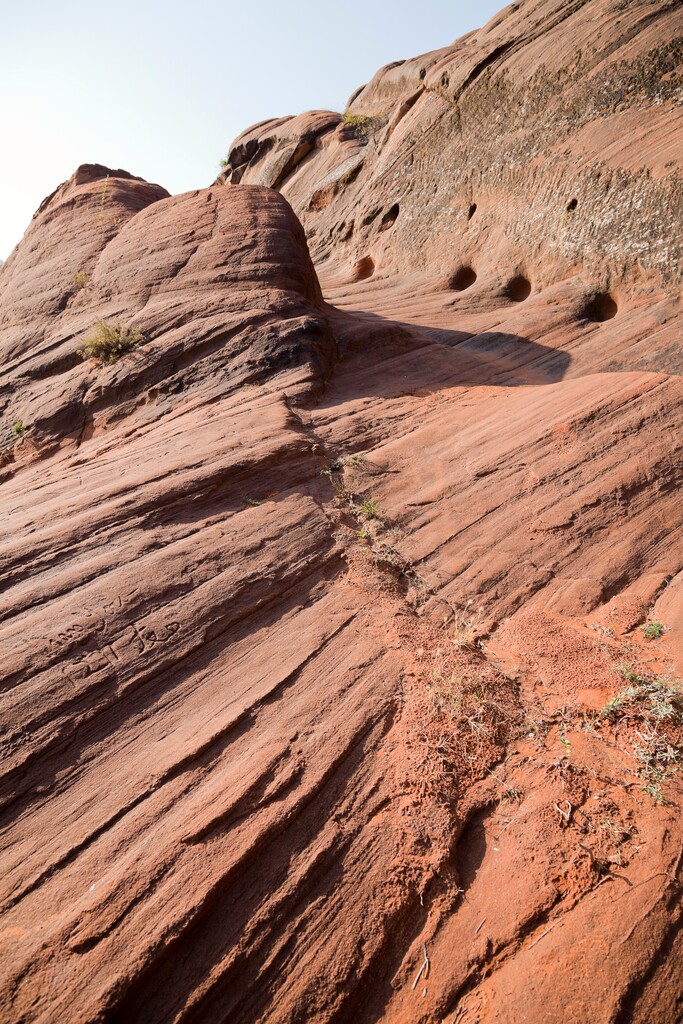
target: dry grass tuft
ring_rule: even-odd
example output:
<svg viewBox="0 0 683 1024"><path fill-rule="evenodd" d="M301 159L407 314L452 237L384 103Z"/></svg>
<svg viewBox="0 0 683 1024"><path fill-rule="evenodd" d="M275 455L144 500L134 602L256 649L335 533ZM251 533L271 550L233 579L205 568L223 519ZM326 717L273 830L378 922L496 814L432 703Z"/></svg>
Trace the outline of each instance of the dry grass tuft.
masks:
<svg viewBox="0 0 683 1024"><path fill-rule="evenodd" d="M409 702L412 742L420 776L418 783L423 795L453 789L460 793L474 780L483 776L500 756L505 743L519 725L519 711L516 687L512 681L491 669L480 655L463 656L446 648L437 648L431 653L420 647L418 654L423 669L421 679L413 686Z"/></svg>
<svg viewBox="0 0 683 1024"><path fill-rule="evenodd" d="M641 781L643 791L660 803L665 803L661 787L671 776L683 769L683 697L678 686L664 679L638 675L631 668L623 668L622 673L628 684L599 713L600 719L626 732L635 764L635 774Z"/></svg>
<svg viewBox="0 0 683 1024"><path fill-rule="evenodd" d="M486 635L486 627L477 613L472 614L469 610L472 602L468 601L464 610L456 615L452 628L452 637L455 647L462 650L473 650L480 646L482 638Z"/></svg>

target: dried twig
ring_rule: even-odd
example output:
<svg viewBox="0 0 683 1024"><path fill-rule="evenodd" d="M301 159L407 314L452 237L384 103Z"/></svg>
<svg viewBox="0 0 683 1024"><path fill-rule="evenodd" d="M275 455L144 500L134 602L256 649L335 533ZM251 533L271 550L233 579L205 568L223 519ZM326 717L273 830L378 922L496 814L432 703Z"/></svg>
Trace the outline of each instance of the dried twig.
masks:
<svg viewBox="0 0 683 1024"><path fill-rule="evenodd" d="M486 918L484 918L480 923L475 930L474 935L478 934L486 920Z"/></svg>
<svg viewBox="0 0 683 1024"><path fill-rule="evenodd" d="M423 944L423 948L424 960L412 985L412 989L415 990L423 973L426 971L425 976L425 980L427 979L429 970L430 962L427 953L425 944Z"/></svg>
<svg viewBox="0 0 683 1024"><path fill-rule="evenodd" d="M554 928L558 922L556 921L549 927L539 936L532 942L528 948L532 948L534 946Z"/></svg>
<svg viewBox="0 0 683 1024"><path fill-rule="evenodd" d="M567 805L568 809L569 810L565 810L556 803L554 805L555 808L565 821L569 824L571 817L573 808L571 803L568 799L562 802Z"/></svg>

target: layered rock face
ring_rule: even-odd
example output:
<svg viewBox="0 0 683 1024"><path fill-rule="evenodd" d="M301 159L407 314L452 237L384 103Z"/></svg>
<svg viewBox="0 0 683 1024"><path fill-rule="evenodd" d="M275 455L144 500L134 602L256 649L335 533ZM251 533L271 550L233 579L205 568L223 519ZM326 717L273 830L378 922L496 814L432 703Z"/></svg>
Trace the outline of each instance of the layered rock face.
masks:
<svg viewBox="0 0 683 1024"><path fill-rule="evenodd" d="M485 28L444 49L384 68L352 97L345 118L334 128L317 113L255 127L237 140L221 180L252 181L280 188L302 220L324 280L329 263L347 275L358 260L370 260L381 279L421 271L429 291L437 280L442 286L465 265L477 273L476 291L487 295L523 274L538 291L579 273L585 290L614 288L617 302L654 286L679 285L683 254L679 232L671 229L683 216L681 181L681 11L678 3L643 0L574 0L570 3L544 2L510 4ZM296 163L290 158L286 177L274 153L305 153L304 140L314 147Z"/></svg>
<svg viewBox="0 0 683 1024"><path fill-rule="evenodd" d="M680 181L683 12L678 2L514 3L483 29L433 54L382 69L341 114L319 111L255 126L236 140L217 184L178 197L120 171L87 164L45 201L0 275L2 579L0 1019L9 1022L423 1022L679 1022L682 1018L681 823L683 582ZM97 320L141 331L142 342L111 365L79 355Z"/></svg>
<svg viewBox="0 0 683 1024"><path fill-rule="evenodd" d="M259 380L280 368L308 365L310 382L327 372L334 360L334 341L320 312L321 294L300 226L287 203L271 190L251 187L229 194L219 187L172 198L158 186L151 186L123 172L85 165L39 209L23 241L6 263L0 281L0 343L4 359L3 416L31 425L32 440L42 445L74 437L145 404L158 395L180 395L207 384L219 394ZM84 364L77 349L97 320L137 325L147 343L125 366L103 370Z"/></svg>

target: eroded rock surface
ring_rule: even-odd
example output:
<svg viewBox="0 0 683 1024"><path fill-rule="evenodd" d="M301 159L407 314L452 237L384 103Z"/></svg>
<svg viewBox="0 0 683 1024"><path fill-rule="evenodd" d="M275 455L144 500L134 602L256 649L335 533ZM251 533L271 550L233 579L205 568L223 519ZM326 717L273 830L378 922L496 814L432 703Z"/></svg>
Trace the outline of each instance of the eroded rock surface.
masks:
<svg viewBox="0 0 683 1024"><path fill-rule="evenodd" d="M0 1019L9 1022L341 1022L672 1024L681 1020L681 793L675 777L683 752L676 679L683 673L683 567L680 202L681 7L676 2L514 3L483 29L440 51L383 69L350 103L350 116L317 112L253 127L237 140L219 184L177 198L124 172L87 164L45 201L0 275L2 390L1 568ZM144 342L110 366L77 353L98 319L140 329ZM662 637L644 637L646 622L663 624Z"/></svg>
<svg viewBox="0 0 683 1024"><path fill-rule="evenodd" d="M666 285L680 287L683 192L680 148L683 41L681 4L651 0L536 0L509 5L484 28L441 50L383 68L351 98L344 123L317 138L313 151L278 184L304 224L322 280L334 268L348 279L358 259L372 258L375 274L387 281L418 271L427 290L452 278L463 266L475 269L478 288L493 292L521 274L539 289L576 277L586 292L614 289L626 299ZM273 132L258 125L240 138L228 157L231 162L246 136L255 148ZM288 121L290 148L298 126L302 140L310 122L302 116ZM260 163L246 168L241 181L259 181Z"/></svg>

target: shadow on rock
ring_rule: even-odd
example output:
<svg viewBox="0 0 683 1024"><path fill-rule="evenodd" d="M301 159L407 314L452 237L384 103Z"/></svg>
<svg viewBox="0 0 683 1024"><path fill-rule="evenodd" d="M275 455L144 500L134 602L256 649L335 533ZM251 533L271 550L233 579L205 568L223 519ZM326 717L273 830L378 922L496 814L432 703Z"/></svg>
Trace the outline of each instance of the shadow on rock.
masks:
<svg viewBox="0 0 683 1024"><path fill-rule="evenodd" d="M437 390L443 387L492 385L509 387L552 384L563 379L572 358L566 351L545 346L528 338L509 333L490 331L480 334L412 324L388 319L373 313L330 309L328 314L337 340L340 360L358 364L358 372L368 393L383 397Z"/></svg>

